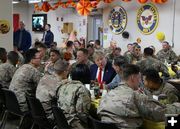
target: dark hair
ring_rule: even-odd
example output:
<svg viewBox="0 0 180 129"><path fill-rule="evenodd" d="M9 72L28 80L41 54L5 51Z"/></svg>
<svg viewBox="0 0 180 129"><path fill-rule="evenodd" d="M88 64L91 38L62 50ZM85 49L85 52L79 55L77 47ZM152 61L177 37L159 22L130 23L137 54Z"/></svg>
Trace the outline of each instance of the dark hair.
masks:
<svg viewBox="0 0 180 129"><path fill-rule="evenodd" d="M149 47L146 47L144 50L144 55L147 56L152 56L153 54L153 49Z"/></svg>
<svg viewBox="0 0 180 129"><path fill-rule="evenodd" d="M50 24L46 24L50 27L48 28L51 28L51 25Z"/></svg>
<svg viewBox="0 0 180 129"><path fill-rule="evenodd" d="M116 47L115 50L116 52L116 50L121 51L121 48L120 47Z"/></svg>
<svg viewBox="0 0 180 129"><path fill-rule="evenodd" d="M130 77L128 76L130 76L134 74L139 74L140 70L140 69L137 65L131 64L127 64L127 66L126 64L122 70L123 72L123 79L126 80Z"/></svg>
<svg viewBox="0 0 180 129"><path fill-rule="evenodd" d="M37 47L38 48L42 48L47 49L47 46L43 43L39 43Z"/></svg>
<svg viewBox="0 0 180 129"><path fill-rule="evenodd" d="M147 69L143 72L143 76L144 76L147 78L145 79L153 82L156 83L162 83L162 79L160 78L159 73L157 70L153 69Z"/></svg>
<svg viewBox="0 0 180 129"><path fill-rule="evenodd" d="M89 48L94 48L92 44L88 44L87 47L87 48L91 47Z"/></svg>
<svg viewBox="0 0 180 129"><path fill-rule="evenodd" d="M18 53L14 51L9 51L11 52L8 52L7 58L8 56L8 61L15 66L17 63L19 58Z"/></svg>
<svg viewBox="0 0 180 129"><path fill-rule="evenodd" d="M0 59L4 64L6 62L7 58L7 52L5 48L0 47Z"/></svg>
<svg viewBox="0 0 180 129"><path fill-rule="evenodd" d="M66 46L67 47L71 47L73 44L73 42L71 41L67 41Z"/></svg>
<svg viewBox="0 0 180 129"><path fill-rule="evenodd" d="M34 47L37 48L43 43L39 41L37 41L34 43Z"/></svg>
<svg viewBox="0 0 180 129"><path fill-rule="evenodd" d="M73 68L71 72L71 76L72 80L78 80L82 82L84 84L90 84L90 72L89 67L85 64L77 64L75 68Z"/></svg>
<svg viewBox="0 0 180 129"><path fill-rule="evenodd" d="M51 46L55 46L53 45L57 46L57 42L53 42L52 41Z"/></svg>
<svg viewBox="0 0 180 129"><path fill-rule="evenodd" d="M161 42L163 43L167 43L165 44L169 45L169 42L165 41Z"/></svg>
<svg viewBox="0 0 180 129"><path fill-rule="evenodd" d="M134 45L132 43L128 43L127 46L132 45L130 46Z"/></svg>
<svg viewBox="0 0 180 129"><path fill-rule="evenodd" d="M78 51L82 51L85 55L88 55L88 50L84 48L80 48L79 50L78 48Z"/></svg>
<svg viewBox="0 0 180 129"><path fill-rule="evenodd" d="M50 49L50 54L52 52L59 56L60 56L60 54L59 50L53 49L51 51Z"/></svg>
<svg viewBox="0 0 180 129"><path fill-rule="evenodd" d="M123 56L117 56L119 57L115 57L114 60L113 64L120 67L121 68L125 67L123 66L129 63L128 62L127 58L126 58Z"/></svg>
<svg viewBox="0 0 180 129"><path fill-rule="evenodd" d="M25 53L25 64L27 64L34 58L36 53L38 53L38 50L34 48L30 49Z"/></svg>
<svg viewBox="0 0 180 129"><path fill-rule="evenodd" d="M98 45L100 45L100 40L95 40L95 44Z"/></svg>

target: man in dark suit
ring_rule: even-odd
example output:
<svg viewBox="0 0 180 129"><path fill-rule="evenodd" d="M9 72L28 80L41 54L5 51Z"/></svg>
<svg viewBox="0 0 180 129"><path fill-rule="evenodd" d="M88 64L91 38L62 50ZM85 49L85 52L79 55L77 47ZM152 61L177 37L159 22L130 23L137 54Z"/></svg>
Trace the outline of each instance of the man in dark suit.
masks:
<svg viewBox="0 0 180 129"><path fill-rule="evenodd" d="M54 42L54 35L51 30L50 31L51 25L50 24L46 24L45 27L45 33L44 31L42 41L49 49L51 44L52 43Z"/></svg>
<svg viewBox="0 0 180 129"><path fill-rule="evenodd" d="M19 26L20 24L20 28L15 32L14 31L13 40L13 44L15 48L16 49L22 53L26 52L31 46L32 42L31 35L25 28L25 25L23 21L20 21Z"/></svg>
<svg viewBox="0 0 180 129"><path fill-rule="evenodd" d="M94 56L95 64L91 65L90 69L91 73L91 80L94 80L95 81L96 79L100 87L100 89L103 89L103 84L107 84L111 82L114 77L115 77L116 73L112 66L112 64L108 62L104 55L106 55L101 51L96 51L94 54Z"/></svg>

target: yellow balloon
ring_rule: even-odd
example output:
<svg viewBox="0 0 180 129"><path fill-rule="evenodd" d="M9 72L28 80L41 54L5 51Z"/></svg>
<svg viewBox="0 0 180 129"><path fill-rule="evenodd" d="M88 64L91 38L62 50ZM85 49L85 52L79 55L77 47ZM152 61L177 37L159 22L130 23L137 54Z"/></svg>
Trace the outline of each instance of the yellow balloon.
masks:
<svg viewBox="0 0 180 129"><path fill-rule="evenodd" d="M160 41L164 41L165 39L165 34L162 32L157 32L156 34L156 38Z"/></svg>

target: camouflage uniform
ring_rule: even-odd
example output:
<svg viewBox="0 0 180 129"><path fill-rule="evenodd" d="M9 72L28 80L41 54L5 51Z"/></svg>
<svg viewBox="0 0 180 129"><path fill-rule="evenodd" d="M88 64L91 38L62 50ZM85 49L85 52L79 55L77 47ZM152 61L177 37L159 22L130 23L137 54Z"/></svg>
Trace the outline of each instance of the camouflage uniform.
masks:
<svg viewBox="0 0 180 129"><path fill-rule="evenodd" d="M114 59L114 55L111 53L107 55L106 54L107 60L111 63L112 63Z"/></svg>
<svg viewBox="0 0 180 129"><path fill-rule="evenodd" d="M90 67L93 63L94 64L92 61L88 60L86 64L90 69ZM71 68L74 69L78 63L76 62L72 64Z"/></svg>
<svg viewBox="0 0 180 129"><path fill-rule="evenodd" d="M22 111L27 111L28 109L25 96L26 93L30 95L35 95L36 88L38 83L40 79L40 74L39 72L36 68L29 64L25 64L23 65L18 69L16 71L14 75L10 84L9 89L13 91L16 95L17 98L20 105L20 107Z"/></svg>
<svg viewBox="0 0 180 129"><path fill-rule="evenodd" d="M156 121L160 121L164 120L164 116L165 112L172 113L172 112L176 113L180 113L179 109L180 103L177 107L179 108L174 107L173 110L169 110L169 108L166 109L165 106L162 105L155 100L152 99L145 95L133 90L126 84L121 83L121 85L107 93L101 100L100 105L97 112L101 117L101 120L107 122L118 123L118 126L128 127L126 128L130 129L135 129L141 126L143 118Z"/></svg>
<svg viewBox="0 0 180 129"><path fill-rule="evenodd" d="M90 61L94 63L95 62L93 56L94 55L90 55L88 58Z"/></svg>
<svg viewBox="0 0 180 129"><path fill-rule="evenodd" d="M152 57L148 57L144 59L137 62L136 65L138 65L140 67L141 71L142 72L147 69L154 69L158 71L158 72L162 72L163 75L168 76L169 76L168 69L162 62Z"/></svg>
<svg viewBox="0 0 180 129"><path fill-rule="evenodd" d="M166 95L167 98L166 99L161 101L160 99L160 101L161 103L166 104L171 104L175 102L179 102L180 95L179 92L175 87L168 83L162 83L162 84L158 90L152 90L146 87L144 89L144 93L147 95L152 97L154 95L158 96L162 95Z"/></svg>
<svg viewBox="0 0 180 129"><path fill-rule="evenodd" d="M89 92L81 82L72 80L73 81L62 81L62 82L58 88L56 94L57 92L58 103L59 107L63 110L64 110L64 113L67 119L69 124L71 125L73 129L82 129L86 128L85 125L82 124L80 120L80 118L84 118L81 120L86 120L90 106L91 103L90 94Z"/></svg>
<svg viewBox="0 0 180 129"><path fill-rule="evenodd" d="M125 55L124 56L127 60L129 64L136 64L136 62L142 59L142 55L141 55L137 57L135 56L131 53L128 53Z"/></svg>
<svg viewBox="0 0 180 129"><path fill-rule="evenodd" d="M53 97L55 97L56 92L56 88L60 85L61 78L54 74L52 75L46 75L40 79L39 83L37 87L36 93L36 97L39 99L43 106L43 108L44 108L48 118L54 119L53 118L51 107L51 101Z"/></svg>
<svg viewBox="0 0 180 129"><path fill-rule="evenodd" d="M166 59L167 63L171 63L172 62L177 61L177 56L175 52L171 49L170 49L167 51L165 52L163 49L159 51L156 55L158 59L164 63Z"/></svg>
<svg viewBox="0 0 180 129"><path fill-rule="evenodd" d="M14 74L16 70L16 67L13 65L7 62L8 63L4 63L0 65L0 83L1 83L3 87L9 88L10 83Z"/></svg>
<svg viewBox="0 0 180 129"><path fill-rule="evenodd" d="M98 48L94 48L95 53L96 51L100 51L104 52L104 48L102 47Z"/></svg>
<svg viewBox="0 0 180 129"><path fill-rule="evenodd" d="M104 49L104 53L107 55L112 53L114 49L109 47Z"/></svg>

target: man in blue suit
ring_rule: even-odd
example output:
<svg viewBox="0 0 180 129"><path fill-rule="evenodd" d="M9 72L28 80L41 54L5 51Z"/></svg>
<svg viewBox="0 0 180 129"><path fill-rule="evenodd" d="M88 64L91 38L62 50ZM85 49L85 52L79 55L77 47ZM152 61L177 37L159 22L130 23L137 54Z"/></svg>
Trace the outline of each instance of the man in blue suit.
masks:
<svg viewBox="0 0 180 129"><path fill-rule="evenodd" d="M45 33L44 31L42 41L49 49L51 44L52 43L54 42L54 35L51 30L50 31L51 25L50 24L46 24L45 27Z"/></svg>
<svg viewBox="0 0 180 129"><path fill-rule="evenodd" d="M14 31L13 40L13 44L16 49L22 53L26 52L31 46L32 43L31 34L25 29L25 25L23 21L20 21L20 27L15 33Z"/></svg>
<svg viewBox="0 0 180 129"><path fill-rule="evenodd" d="M106 55L101 51L96 51L94 54L94 56L95 64L91 65L90 69L91 73L91 80L94 80L95 81L96 79L100 87L100 89L103 89L103 84L107 84L110 83L115 76L116 74L115 70L113 68L111 63L109 63L104 55Z"/></svg>

